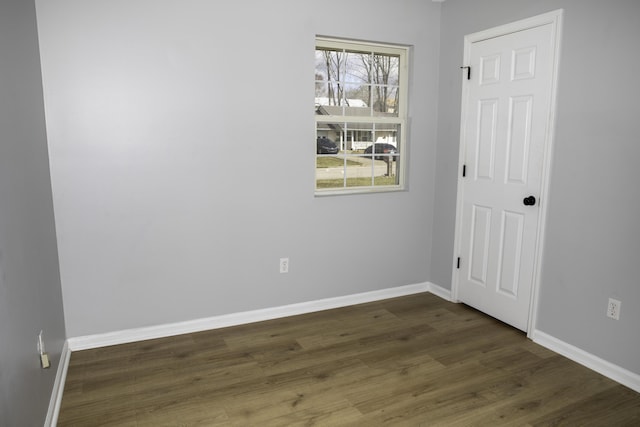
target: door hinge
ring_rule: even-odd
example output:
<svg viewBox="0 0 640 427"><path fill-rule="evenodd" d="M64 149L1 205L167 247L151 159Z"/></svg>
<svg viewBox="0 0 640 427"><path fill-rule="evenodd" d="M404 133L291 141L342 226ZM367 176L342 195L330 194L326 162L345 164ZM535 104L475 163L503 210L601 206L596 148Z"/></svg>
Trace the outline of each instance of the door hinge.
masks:
<svg viewBox="0 0 640 427"><path fill-rule="evenodd" d="M461 258L459 256L457 259L457 269L461 268L460 267L461 262Z"/></svg>
<svg viewBox="0 0 640 427"><path fill-rule="evenodd" d="M466 165L463 165L462 172L462 177L466 177Z"/></svg>
<svg viewBox="0 0 640 427"><path fill-rule="evenodd" d="M467 80L470 80L471 78L471 67L469 66L462 66L459 68L464 69L468 70L467 71Z"/></svg>

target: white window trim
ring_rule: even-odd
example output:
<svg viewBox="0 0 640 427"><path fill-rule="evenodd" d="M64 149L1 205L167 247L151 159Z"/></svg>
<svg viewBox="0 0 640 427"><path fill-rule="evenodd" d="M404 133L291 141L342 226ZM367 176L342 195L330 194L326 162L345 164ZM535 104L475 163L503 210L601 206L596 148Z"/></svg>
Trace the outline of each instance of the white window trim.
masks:
<svg viewBox="0 0 640 427"><path fill-rule="evenodd" d="M399 65L398 88L399 94L398 117L368 117L337 115L324 115L320 116L316 114L314 123L317 128L317 123L334 123L338 122L386 124L399 125L400 129L400 137L398 143L400 147L399 160L400 168L398 178L398 184L384 186L348 187L321 189L316 188L317 180L315 176L316 172L314 169L314 186L315 196L328 196L403 191L407 188L407 177L406 173L408 161L407 152L407 133L409 69L409 46L368 42L364 42L320 36L316 36L315 47L319 47L342 50L371 51L377 53L399 56Z"/></svg>

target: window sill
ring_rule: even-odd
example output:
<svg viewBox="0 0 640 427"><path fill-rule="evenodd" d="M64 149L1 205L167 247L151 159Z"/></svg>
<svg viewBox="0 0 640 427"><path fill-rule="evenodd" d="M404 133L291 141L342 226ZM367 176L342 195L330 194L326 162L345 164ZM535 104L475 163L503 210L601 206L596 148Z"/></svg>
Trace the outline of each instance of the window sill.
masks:
<svg viewBox="0 0 640 427"><path fill-rule="evenodd" d="M391 186L369 187L365 188L361 187L348 188L344 189L337 189L315 190L315 197L340 196L347 195L372 194L379 193L398 192L407 191L406 187L398 185L396 186Z"/></svg>

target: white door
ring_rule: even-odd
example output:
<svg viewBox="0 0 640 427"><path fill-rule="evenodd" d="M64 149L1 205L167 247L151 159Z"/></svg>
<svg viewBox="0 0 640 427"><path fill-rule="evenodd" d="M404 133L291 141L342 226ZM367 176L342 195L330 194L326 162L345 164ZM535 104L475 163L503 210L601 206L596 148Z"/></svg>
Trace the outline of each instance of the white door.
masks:
<svg viewBox="0 0 640 427"><path fill-rule="evenodd" d="M533 288L537 274L537 261L540 238L540 207L543 200L552 122L551 118L555 68L555 25L546 24L468 43L466 52L470 69L470 80L464 70L463 121L461 132L461 168L456 229L457 257L454 268L453 293L455 298L521 330L528 331Z"/></svg>

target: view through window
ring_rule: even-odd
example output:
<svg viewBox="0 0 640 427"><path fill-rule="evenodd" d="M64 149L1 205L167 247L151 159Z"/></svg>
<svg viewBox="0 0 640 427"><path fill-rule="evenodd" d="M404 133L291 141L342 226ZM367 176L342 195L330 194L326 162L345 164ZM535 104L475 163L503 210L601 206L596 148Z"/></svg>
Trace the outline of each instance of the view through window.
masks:
<svg viewBox="0 0 640 427"><path fill-rule="evenodd" d="M407 51L404 47L321 38L317 38L315 56L316 179L316 194L324 194L402 189L404 185L403 166L406 161L404 131L406 119Z"/></svg>

